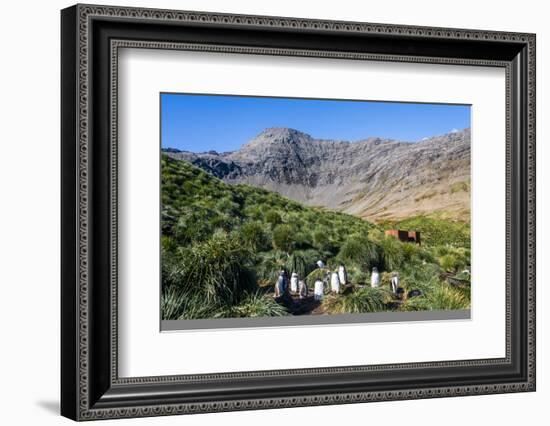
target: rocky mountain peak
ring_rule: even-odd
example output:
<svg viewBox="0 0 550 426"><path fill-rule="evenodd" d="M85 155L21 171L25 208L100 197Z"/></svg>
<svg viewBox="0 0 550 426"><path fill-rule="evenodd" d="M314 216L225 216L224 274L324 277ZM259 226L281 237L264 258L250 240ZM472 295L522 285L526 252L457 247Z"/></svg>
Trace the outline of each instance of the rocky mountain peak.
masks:
<svg viewBox="0 0 550 426"><path fill-rule="evenodd" d="M311 136L295 129L282 127L265 128L261 133L244 145L240 150L255 149L270 145L295 145L312 140Z"/></svg>
<svg viewBox="0 0 550 426"><path fill-rule="evenodd" d="M271 127L263 130L257 137L260 137L268 139L281 139L279 140L288 139L313 139L310 135L300 131L292 128L282 127Z"/></svg>
<svg viewBox="0 0 550 426"><path fill-rule="evenodd" d="M418 142L403 142L373 137L354 142L317 139L296 129L275 127L266 129L236 151L221 154L210 152L201 154L164 151L171 157L190 162L229 183L243 183L278 192L283 195L309 205L322 206L372 219L381 219L403 217L414 214L424 214L441 211L463 219L469 219L470 151L470 130L466 129L424 139Z"/></svg>

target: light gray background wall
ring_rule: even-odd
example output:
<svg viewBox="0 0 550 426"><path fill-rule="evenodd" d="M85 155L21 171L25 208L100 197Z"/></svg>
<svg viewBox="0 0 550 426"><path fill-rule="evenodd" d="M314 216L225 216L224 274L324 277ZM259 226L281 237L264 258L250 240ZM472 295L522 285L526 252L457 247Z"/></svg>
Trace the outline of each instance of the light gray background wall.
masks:
<svg viewBox="0 0 550 426"><path fill-rule="evenodd" d="M12 0L2 4L0 86L0 292L0 381L0 422L5 425L32 424L50 425L70 423L58 416L59 372L59 39L59 9L73 4L67 1L53 0L45 2ZM482 1L463 0L454 2L411 0L374 2L343 0L334 1L294 0L210 0L106 1L102 4L118 4L137 6L376 22L533 32L537 32L538 158L538 393L306 408L165 418L110 421L100 424L211 425L339 425L392 424L462 426L488 422L493 425L538 424L548 424L547 407L550 403L550 357L548 349L550 318L544 304L550 293L547 286L548 275L545 271L550 255L550 229L544 218L550 217L550 166L549 130L550 31L544 2L533 0L516 1L502 0Z"/></svg>

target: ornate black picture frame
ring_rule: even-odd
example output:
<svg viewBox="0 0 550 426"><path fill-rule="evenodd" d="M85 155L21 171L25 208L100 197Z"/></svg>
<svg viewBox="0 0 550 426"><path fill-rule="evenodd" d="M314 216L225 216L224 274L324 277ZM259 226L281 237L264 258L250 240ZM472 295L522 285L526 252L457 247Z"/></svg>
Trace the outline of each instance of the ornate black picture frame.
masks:
<svg viewBox="0 0 550 426"><path fill-rule="evenodd" d="M62 97L62 182L61 385L61 414L75 420L86 420L377 401L528 391L535 391L535 34L284 18L83 5L76 5L61 11ZM507 135L506 200L506 354L505 358L367 366L353 366L176 376L122 378L118 377L117 328L117 52L120 47L191 50L369 60L503 67L506 71Z"/></svg>

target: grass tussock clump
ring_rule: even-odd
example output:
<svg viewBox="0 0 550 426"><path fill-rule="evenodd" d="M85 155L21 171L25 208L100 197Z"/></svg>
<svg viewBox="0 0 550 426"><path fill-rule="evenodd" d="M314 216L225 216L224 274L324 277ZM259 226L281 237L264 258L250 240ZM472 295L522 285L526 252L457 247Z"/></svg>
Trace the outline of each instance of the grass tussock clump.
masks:
<svg viewBox="0 0 550 426"><path fill-rule="evenodd" d="M248 293L238 305L232 308L229 316L234 317L255 317L278 316L283 316L288 315L287 309L283 306L275 301L271 296L263 294L262 292L257 291L249 294Z"/></svg>
<svg viewBox="0 0 550 426"><path fill-rule="evenodd" d="M368 238L368 233L363 234L354 234L349 236L342 244L339 251L339 257L343 262L357 265L365 269L369 270L374 266L378 265L379 261L380 249L376 243Z"/></svg>
<svg viewBox="0 0 550 426"><path fill-rule="evenodd" d="M470 309L470 300L467 294L446 284L442 284L429 293L422 297L416 297L409 299L403 304L402 309L406 311L433 310L455 310Z"/></svg>
<svg viewBox="0 0 550 426"><path fill-rule="evenodd" d="M162 308L164 319L178 319L183 315L185 319L202 318L219 309L239 303L244 295L252 291L256 288L255 274L251 268L251 252L242 246L238 240L224 233L217 233L209 239L187 248L178 247L174 252L163 252L162 272L163 294ZM175 308L179 302L181 309Z"/></svg>
<svg viewBox="0 0 550 426"><path fill-rule="evenodd" d="M377 288L363 287L355 291L344 294L340 296L332 296L328 297L325 303L327 312L331 314L352 314L378 312L385 310L390 295L385 291Z"/></svg>

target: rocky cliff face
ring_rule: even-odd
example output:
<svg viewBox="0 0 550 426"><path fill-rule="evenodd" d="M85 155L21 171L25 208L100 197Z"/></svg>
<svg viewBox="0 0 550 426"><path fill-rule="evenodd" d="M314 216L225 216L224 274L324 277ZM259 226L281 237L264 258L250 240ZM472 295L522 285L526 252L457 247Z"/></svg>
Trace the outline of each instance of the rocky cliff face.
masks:
<svg viewBox="0 0 550 426"><path fill-rule="evenodd" d="M470 129L433 137L414 143L375 138L371 138L354 142L315 139L304 133L289 128L269 128L234 152L225 153L209 152L200 154L166 149L165 154L177 159L188 161L229 183L244 183L274 191L308 205L319 206L352 214L371 220L398 219L413 215L438 213L451 218L469 220L470 204Z"/></svg>

